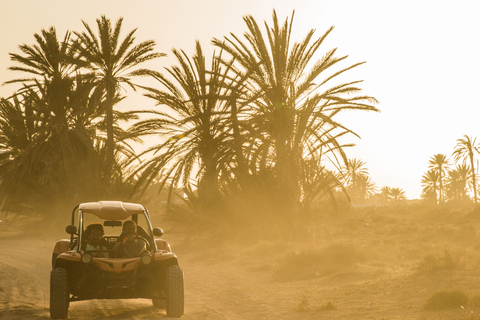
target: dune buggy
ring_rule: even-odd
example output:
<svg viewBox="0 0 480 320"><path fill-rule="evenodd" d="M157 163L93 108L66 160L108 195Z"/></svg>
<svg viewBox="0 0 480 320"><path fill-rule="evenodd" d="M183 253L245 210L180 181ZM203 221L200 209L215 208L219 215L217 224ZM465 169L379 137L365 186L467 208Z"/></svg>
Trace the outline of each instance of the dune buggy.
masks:
<svg viewBox="0 0 480 320"><path fill-rule="evenodd" d="M53 319L62 319L68 317L69 302L93 299L121 299L142 298L151 299L155 307L165 308L168 316L173 317L182 317L184 310L184 289L183 272L179 266L177 258L166 241L155 237L162 237L163 231L159 228L152 228L148 211L143 205L116 201L101 201L97 202L82 203L72 210L71 225L66 226L66 231L71 238L59 240L56 244L52 256L52 268L50 280L50 314ZM138 237L144 239L148 251L135 258L119 258L115 257L114 245L121 239L122 225L125 220L132 220L136 222L138 230ZM86 250L82 244L86 242L85 229L89 223L103 223L105 234L102 240L102 250L93 252Z"/></svg>

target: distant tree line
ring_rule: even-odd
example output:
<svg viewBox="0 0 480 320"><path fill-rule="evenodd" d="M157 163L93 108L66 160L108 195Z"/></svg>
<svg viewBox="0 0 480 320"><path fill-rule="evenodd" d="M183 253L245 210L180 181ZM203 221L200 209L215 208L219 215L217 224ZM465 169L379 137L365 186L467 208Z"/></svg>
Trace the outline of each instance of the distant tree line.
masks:
<svg viewBox="0 0 480 320"><path fill-rule="evenodd" d="M384 186L379 189L371 179L364 161L354 158L352 159L348 159L345 166L341 168L340 175L342 184L347 192L345 193L353 203L362 204L383 204L406 200L406 196L405 192L402 188L396 187Z"/></svg>
<svg viewBox="0 0 480 320"><path fill-rule="evenodd" d="M423 188L422 193L422 198L433 203L439 204L452 201L457 202L469 203L473 201L474 205L478 202L479 191L477 187L478 181L477 170L478 172L478 157L480 150L480 145L475 138L464 135L462 138L458 139L452 155L453 159L449 159L445 154L436 154L431 157L428 163L428 170L422 177L421 183Z"/></svg>
<svg viewBox="0 0 480 320"><path fill-rule="evenodd" d="M364 63L345 64L346 56L337 56L336 48L321 52L322 44L333 28L316 38L312 29L302 41L293 43L291 37L293 14L281 24L274 10L271 25L265 24L264 32L252 16L243 17L247 27L243 38L233 34L211 41L216 50L207 60L199 41L191 58L181 48L171 51L177 63L160 71L145 68L145 63L166 56L154 51L154 40L137 43L134 29L121 38L122 18L114 24L104 16L97 20L96 31L84 22L85 32L67 32L60 41L54 26L35 35L35 44L19 46L20 53L9 54L14 65L8 69L21 73L22 77L6 82L19 84L20 88L11 96L0 100L0 184L3 210L28 211L34 208L49 213L80 202L104 199L137 200L152 187L168 190L168 209L170 213L237 225L243 223L273 224L280 223L291 224L303 212L323 203L332 202L340 191L354 199L369 197L374 187L359 160L348 161L344 149L354 144L341 142L357 134L338 121L338 115L346 111L377 111L375 98L362 93L359 80L342 81L350 71ZM156 106L150 109L121 112L116 109L117 104L126 98L127 88L142 91ZM139 153L131 146L146 136L160 137L160 142ZM391 189L382 190L388 199L401 199L404 192ZM144 86L133 81L142 77L152 79L156 85ZM182 197L189 210L172 200L175 193Z"/></svg>

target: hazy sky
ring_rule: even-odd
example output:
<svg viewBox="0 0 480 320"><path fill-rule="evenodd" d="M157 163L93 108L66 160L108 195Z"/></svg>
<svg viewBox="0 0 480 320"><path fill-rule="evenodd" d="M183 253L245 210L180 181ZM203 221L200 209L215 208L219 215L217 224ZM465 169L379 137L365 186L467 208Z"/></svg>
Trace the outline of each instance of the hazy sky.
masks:
<svg viewBox="0 0 480 320"><path fill-rule="evenodd" d="M338 47L339 54L349 54L349 63L368 62L351 73L351 80L363 80L364 93L378 98L380 113L353 113L344 117L344 124L360 135L361 139L351 139L357 146L346 151L349 157L365 161L371 177L378 187L388 186L404 188L408 198L419 198L421 191L421 176L426 172L429 158L436 153L443 153L450 157L457 140L466 134L480 139L480 103L478 99L480 88L480 1L403 0L399 1L373 0L240 0L135 0L106 0L60 1L8 0L0 3L0 83L18 77L14 72L6 70L11 65L8 52L18 53L18 44L34 44L33 34L52 26L56 27L60 40L67 31L84 31L82 19L94 28L96 19L103 14L115 22L119 17L124 17L123 34L138 27L136 35L138 41L152 39L157 42L157 52L170 53L172 48L180 48L192 56L196 38L206 50L211 50L210 41L214 36L220 38L232 32L240 36L246 29L242 17L250 13L259 21L271 22L272 9L276 9L281 22L295 10L293 40L301 41L310 29L316 29L318 37L331 26L336 26L322 50ZM174 61L169 58L157 60L158 70L171 65ZM12 87L4 86L0 88L0 96L6 97L13 92ZM151 108L152 105L142 105L140 109Z"/></svg>

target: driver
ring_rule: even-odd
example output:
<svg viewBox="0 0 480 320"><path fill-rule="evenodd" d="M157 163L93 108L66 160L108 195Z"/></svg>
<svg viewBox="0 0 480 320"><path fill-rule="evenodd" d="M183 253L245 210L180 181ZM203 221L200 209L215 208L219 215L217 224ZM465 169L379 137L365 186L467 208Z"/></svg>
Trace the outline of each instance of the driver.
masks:
<svg viewBox="0 0 480 320"><path fill-rule="evenodd" d="M137 226L135 222L131 220L124 221L122 232L123 236L115 246L114 250L117 258L131 258L140 256L142 253L147 252L146 239L145 241L139 238L137 231Z"/></svg>

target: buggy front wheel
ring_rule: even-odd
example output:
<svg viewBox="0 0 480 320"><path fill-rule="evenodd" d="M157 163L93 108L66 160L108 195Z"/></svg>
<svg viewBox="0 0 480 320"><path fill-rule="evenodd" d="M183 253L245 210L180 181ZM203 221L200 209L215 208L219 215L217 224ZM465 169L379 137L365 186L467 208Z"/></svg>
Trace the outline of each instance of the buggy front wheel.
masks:
<svg viewBox="0 0 480 320"><path fill-rule="evenodd" d="M172 317L181 317L184 312L184 285L183 272L178 265L172 265L167 268L166 273L166 310L167 316Z"/></svg>
<svg viewBox="0 0 480 320"><path fill-rule="evenodd" d="M68 316L69 300L69 292L67 270L63 268L56 268L51 271L50 282L50 314L52 319L64 319Z"/></svg>

